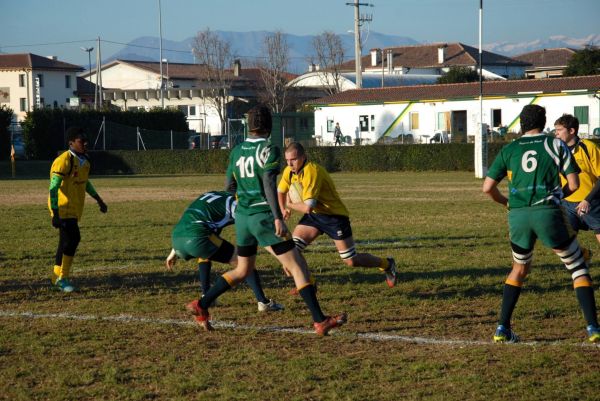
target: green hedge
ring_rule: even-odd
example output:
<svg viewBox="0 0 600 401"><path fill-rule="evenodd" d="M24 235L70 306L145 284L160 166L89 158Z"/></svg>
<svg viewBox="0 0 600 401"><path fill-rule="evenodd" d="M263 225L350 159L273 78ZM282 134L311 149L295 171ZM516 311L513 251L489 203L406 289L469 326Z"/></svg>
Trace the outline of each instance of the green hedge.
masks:
<svg viewBox="0 0 600 401"><path fill-rule="evenodd" d="M323 165L329 172L408 171L474 171L474 144L432 144L430 145L389 145L342 147L315 147L307 149L309 159ZM227 166L229 150L216 149L214 150L158 150L136 151L94 151L89 153L92 164L92 175L145 174L224 174ZM51 161L19 161L17 165L17 177L47 177ZM503 144L488 144L488 158L491 163ZM0 177L9 177L10 167L7 162L0 162ZM282 169L285 165L285 160L282 160Z"/></svg>
<svg viewBox="0 0 600 401"><path fill-rule="evenodd" d="M474 171L474 144L433 144L431 145L399 145L377 146L335 147L314 147L307 150L310 159L322 165L330 172L347 171L359 172L372 171ZM167 150L90 152L94 174L207 174L211 173L224 174L227 165L229 150ZM489 161L491 162L503 144L488 144ZM282 167L286 164L282 159Z"/></svg>

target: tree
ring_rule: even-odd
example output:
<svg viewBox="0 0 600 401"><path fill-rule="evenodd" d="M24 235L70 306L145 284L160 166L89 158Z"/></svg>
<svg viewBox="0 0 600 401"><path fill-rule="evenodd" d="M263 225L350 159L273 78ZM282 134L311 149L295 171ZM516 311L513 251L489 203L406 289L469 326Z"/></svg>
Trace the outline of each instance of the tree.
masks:
<svg viewBox="0 0 600 401"><path fill-rule="evenodd" d="M0 159L7 159L10 155L11 148L10 147L11 143L10 128L13 116L13 111L10 107L6 105L2 105L0 108Z"/></svg>
<svg viewBox="0 0 600 401"><path fill-rule="evenodd" d="M468 67L454 66L450 67L448 72L437 79L437 84L459 83L474 82L479 81L479 75L477 71Z"/></svg>
<svg viewBox="0 0 600 401"><path fill-rule="evenodd" d="M290 59L289 52L289 46L285 37L281 31L277 31L264 37L263 50L264 62L260 63L259 67L264 90L259 96L260 100L267 105L273 113L281 113L289 106L288 91L286 75L286 70L289 64Z"/></svg>
<svg viewBox="0 0 600 401"><path fill-rule="evenodd" d="M318 76L326 92L331 95L340 92L342 83L341 66L344 61L345 53L341 38L331 31L325 31L321 34L316 36L312 42L316 57L316 62L320 69L318 73Z"/></svg>
<svg viewBox="0 0 600 401"><path fill-rule="evenodd" d="M222 39L208 28L198 33L192 42L192 50L199 64L204 65L201 69L199 79L202 90L202 98L205 103L214 108L221 121L221 134L225 133L227 117L227 105L232 82L234 78L232 72L227 69L233 65L234 57L231 50L231 46L229 42Z"/></svg>
<svg viewBox="0 0 600 401"><path fill-rule="evenodd" d="M589 43L585 48L575 53L570 60L564 72L564 76L600 75L600 48Z"/></svg>

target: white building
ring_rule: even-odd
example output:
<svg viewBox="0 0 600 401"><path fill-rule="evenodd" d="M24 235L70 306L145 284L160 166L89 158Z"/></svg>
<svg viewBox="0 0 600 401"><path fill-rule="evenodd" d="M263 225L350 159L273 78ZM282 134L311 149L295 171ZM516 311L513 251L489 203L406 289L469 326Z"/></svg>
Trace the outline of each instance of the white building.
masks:
<svg viewBox="0 0 600 401"><path fill-rule="evenodd" d="M315 109L315 137L318 143L325 145L333 145L335 123L339 122L344 135L350 137L352 144L358 139L364 144L372 144L387 138L412 138L419 143L428 143L437 132L456 141L473 140L475 133L479 131L480 118L479 83L424 85L404 87L352 90L309 102ZM580 134L584 137L600 126L600 75L579 77L497 81L484 81L483 86L483 123L495 129L503 126L509 132L519 132L519 114L524 105L534 103L545 107L547 111L547 129L552 129L554 121L564 113L571 113L580 119Z"/></svg>
<svg viewBox="0 0 600 401"><path fill-rule="evenodd" d="M101 78L104 103L108 102L124 110L144 109L149 110L156 107L168 107L177 108L183 111L187 118L189 129L198 132L205 132L214 135L221 134L221 122L218 111L212 102L208 101L203 95L202 88L202 71L206 66L197 64L173 63L164 62L162 66L165 88L161 99L161 84L160 63L154 62L123 60L116 60L101 66ZM233 69L229 72L231 76L231 82L229 104L236 101L247 102L256 95L256 80L259 75L255 69L243 69L237 61ZM80 77L92 82L96 83L96 70L84 73Z"/></svg>
<svg viewBox="0 0 600 401"><path fill-rule="evenodd" d="M56 60L56 57L45 57L29 53L22 54L0 54L0 105L7 105L13 110L17 121L22 121L25 117L26 113L36 107L65 107L69 105L70 99L74 97L77 90L77 73L84 70L82 67Z"/></svg>

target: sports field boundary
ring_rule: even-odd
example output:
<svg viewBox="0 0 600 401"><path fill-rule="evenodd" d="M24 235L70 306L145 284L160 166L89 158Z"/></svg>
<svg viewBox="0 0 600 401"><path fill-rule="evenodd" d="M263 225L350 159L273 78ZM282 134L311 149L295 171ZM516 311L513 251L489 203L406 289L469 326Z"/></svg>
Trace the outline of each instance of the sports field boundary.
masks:
<svg viewBox="0 0 600 401"><path fill-rule="evenodd" d="M495 344L490 341L444 339L413 336L409 336L375 333L357 333L341 331L336 331L332 336L351 339L360 339L381 342L397 342L424 345L438 345L462 347L473 346L525 346L529 347L550 346L563 346L600 348L600 344L593 344L585 342L579 343L571 343L559 341L553 341L543 342L539 341L529 342L521 342L513 344ZM198 327L196 322L190 320L154 318L150 317L140 317L122 314L105 316L85 314L81 315L65 313L40 313L0 310L0 318L46 319L50 320L59 319L83 321L116 322L126 324L169 325L191 327ZM217 329L227 329L239 331L252 331L282 333L290 333L317 337L313 331L308 329L272 326L259 326L240 324L234 322L211 320L213 327Z"/></svg>

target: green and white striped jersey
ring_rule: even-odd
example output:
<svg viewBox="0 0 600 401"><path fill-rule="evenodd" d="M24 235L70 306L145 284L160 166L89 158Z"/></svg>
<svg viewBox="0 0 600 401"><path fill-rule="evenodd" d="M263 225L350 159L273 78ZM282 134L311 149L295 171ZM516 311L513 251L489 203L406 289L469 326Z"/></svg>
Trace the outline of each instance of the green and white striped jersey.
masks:
<svg viewBox="0 0 600 401"><path fill-rule="evenodd" d="M231 193L222 191L213 191L202 194L193 202L188 207L173 230L173 235L180 237L193 237L201 233L205 233L207 230L218 233L225 227L234 223L235 203L234 197Z"/></svg>
<svg viewBox="0 0 600 401"><path fill-rule="evenodd" d="M237 213L245 215L251 215L260 212L271 210L267 202L263 185L263 176L266 171L274 170L279 172L280 166L281 153L278 147L270 144L266 138L248 137L244 142L236 146L230 153L227 175L228 180L235 180L237 185L236 189L237 199Z"/></svg>
<svg viewBox="0 0 600 401"><path fill-rule="evenodd" d="M508 204L511 209L539 205L558 204L563 196L560 178L560 174L565 176L571 173L579 173L580 170L565 143L558 139L540 133L540 134L525 135L503 147L486 175L496 181L501 181L504 177L508 177L509 183L509 199Z"/></svg>

